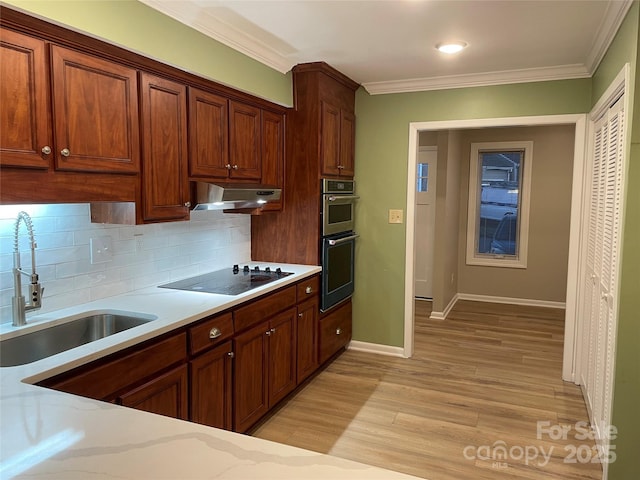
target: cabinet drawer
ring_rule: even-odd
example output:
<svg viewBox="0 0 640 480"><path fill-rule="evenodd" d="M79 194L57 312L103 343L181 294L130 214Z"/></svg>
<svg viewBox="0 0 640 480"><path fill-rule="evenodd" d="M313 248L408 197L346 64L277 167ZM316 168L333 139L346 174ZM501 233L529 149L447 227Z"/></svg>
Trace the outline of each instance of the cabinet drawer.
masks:
<svg viewBox="0 0 640 480"><path fill-rule="evenodd" d="M112 360L100 360L89 365L87 371L84 366L79 374L63 374L65 378L60 381L55 379L44 381L42 385L62 391L96 399L108 399L112 395L128 386L131 386L168 367L186 359L186 333L181 333L133 352Z"/></svg>
<svg viewBox="0 0 640 480"><path fill-rule="evenodd" d="M292 286L264 297L234 311L233 314L235 331L238 332L266 319L279 312L296 304L296 287Z"/></svg>
<svg viewBox="0 0 640 480"><path fill-rule="evenodd" d="M228 313L210 318L199 324L188 329L189 345L191 355L196 354L201 352L212 346L216 345L233 336L234 332L232 314Z"/></svg>
<svg viewBox="0 0 640 480"><path fill-rule="evenodd" d="M318 276L314 276L309 278L305 279L297 284L297 302L301 302L307 299L317 295L319 292L319 286L320 284Z"/></svg>
<svg viewBox="0 0 640 480"><path fill-rule="evenodd" d="M339 350L344 347L350 342L352 334L352 305L350 301L343 305L320 320L319 334L320 340L320 363L323 363Z"/></svg>

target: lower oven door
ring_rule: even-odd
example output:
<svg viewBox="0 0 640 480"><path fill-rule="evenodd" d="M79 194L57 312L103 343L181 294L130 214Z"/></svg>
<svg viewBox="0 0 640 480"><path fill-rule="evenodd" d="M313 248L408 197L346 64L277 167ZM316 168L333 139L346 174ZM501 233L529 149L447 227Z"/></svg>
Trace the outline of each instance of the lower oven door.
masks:
<svg viewBox="0 0 640 480"><path fill-rule="evenodd" d="M343 234L323 238L322 261L322 282L321 311L325 311L336 305L342 301L352 296L354 289L354 274L355 240L358 236L352 232L348 232Z"/></svg>

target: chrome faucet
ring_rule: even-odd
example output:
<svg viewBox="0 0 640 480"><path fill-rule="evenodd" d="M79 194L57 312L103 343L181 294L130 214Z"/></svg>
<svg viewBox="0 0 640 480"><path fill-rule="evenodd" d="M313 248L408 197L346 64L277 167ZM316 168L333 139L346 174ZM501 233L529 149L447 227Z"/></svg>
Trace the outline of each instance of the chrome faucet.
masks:
<svg viewBox="0 0 640 480"><path fill-rule="evenodd" d="M18 213L14 228L14 265L13 269L14 281L14 295L12 299L12 306L13 326L22 326L26 324L26 312L41 308L41 299L44 288L40 285L38 276L36 272L35 250L37 246L34 235L32 219L26 212L22 211ZM21 270L19 246L19 227L22 220L25 224L29 235L31 252L31 275ZM21 274L30 277L29 294L29 303L26 303L25 298L22 294Z"/></svg>

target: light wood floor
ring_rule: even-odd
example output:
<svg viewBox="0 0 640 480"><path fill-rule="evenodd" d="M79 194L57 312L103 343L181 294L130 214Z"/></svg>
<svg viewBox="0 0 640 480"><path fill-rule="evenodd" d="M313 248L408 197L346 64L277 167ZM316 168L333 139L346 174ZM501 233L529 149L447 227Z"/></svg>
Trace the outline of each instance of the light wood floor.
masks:
<svg viewBox="0 0 640 480"><path fill-rule="evenodd" d="M587 414L579 387L561 380L564 310L459 301L446 321L428 321L431 303L418 301L416 305L415 356L410 359L347 351L254 432L254 436L434 480L512 479L601 479L601 466L596 463L580 463L579 459L590 458L594 451L592 441L575 439L580 432L574 428L576 421L587 421ZM553 441L548 434L538 435L537 421L546 421L557 432L562 424L570 428L564 440ZM507 458L499 456L499 445L507 448ZM546 465L541 452L552 457Z"/></svg>

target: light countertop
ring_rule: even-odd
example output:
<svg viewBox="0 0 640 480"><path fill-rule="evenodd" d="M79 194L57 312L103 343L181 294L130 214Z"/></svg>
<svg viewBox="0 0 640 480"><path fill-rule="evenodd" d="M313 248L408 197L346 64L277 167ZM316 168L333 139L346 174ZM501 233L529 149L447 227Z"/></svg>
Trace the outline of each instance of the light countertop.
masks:
<svg viewBox="0 0 640 480"><path fill-rule="evenodd" d="M156 315L158 319L134 328L26 365L0 368L0 478L79 479L272 479L408 479L413 477L252 437L132 409L39 387L32 384L232 307L320 272L320 266L280 265L295 274L237 296L230 296L165 289L152 287L29 318L26 327L0 326L0 340L47 327L83 316L89 311L115 310Z"/></svg>

